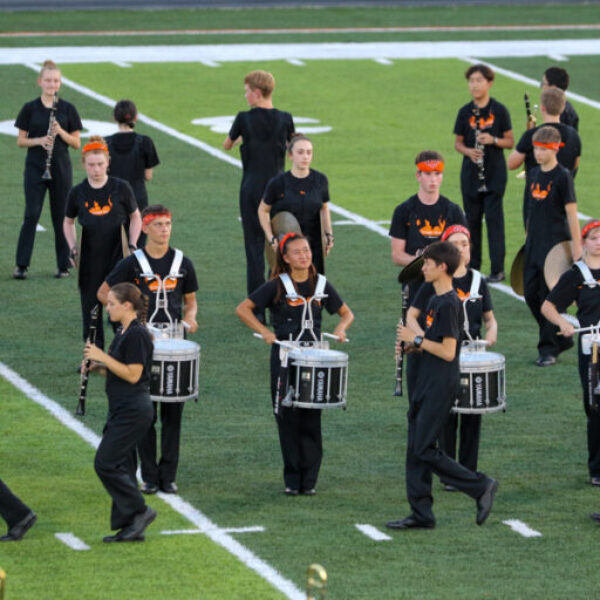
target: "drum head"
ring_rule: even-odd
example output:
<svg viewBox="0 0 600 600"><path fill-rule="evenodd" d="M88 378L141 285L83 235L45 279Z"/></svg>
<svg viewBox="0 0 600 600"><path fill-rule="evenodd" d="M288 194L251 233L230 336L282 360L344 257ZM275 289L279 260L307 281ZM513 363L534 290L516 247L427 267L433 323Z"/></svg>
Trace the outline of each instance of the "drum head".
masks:
<svg viewBox="0 0 600 600"><path fill-rule="evenodd" d="M569 269L573 264L573 260L571 250L571 241L564 241L555 245L546 256L544 267L544 276L547 287L551 290L557 283L561 275Z"/></svg>
<svg viewBox="0 0 600 600"><path fill-rule="evenodd" d="M422 268L424 261L424 257L422 256L417 257L402 269L398 276L399 283L404 284L422 278Z"/></svg>
<svg viewBox="0 0 600 600"><path fill-rule="evenodd" d="M348 355L344 352L332 350L313 348L291 350L288 355L294 364L308 366L318 366L327 367L344 366L348 364Z"/></svg>
<svg viewBox="0 0 600 600"><path fill-rule="evenodd" d="M154 339L154 357L163 356L192 356L199 353L200 347L198 344L189 340L179 339Z"/></svg>
<svg viewBox="0 0 600 600"><path fill-rule="evenodd" d="M524 272L525 248L525 245L523 245L518 252L513 261L510 273L510 281L511 287L516 294L523 296L524 294L524 280L523 276Z"/></svg>

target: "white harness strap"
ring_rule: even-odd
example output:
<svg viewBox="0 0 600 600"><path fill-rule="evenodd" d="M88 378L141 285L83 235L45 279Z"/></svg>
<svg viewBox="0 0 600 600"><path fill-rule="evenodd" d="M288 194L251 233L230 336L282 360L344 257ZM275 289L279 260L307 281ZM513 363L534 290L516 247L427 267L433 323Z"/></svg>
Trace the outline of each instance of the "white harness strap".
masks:
<svg viewBox="0 0 600 600"><path fill-rule="evenodd" d="M287 273L283 273L279 275L279 276L282 283L285 289L287 297L293 299L297 299L304 298L298 294L294 287L293 283L290 277Z"/></svg>
<svg viewBox="0 0 600 600"><path fill-rule="evenodd" d="M578 260L575 264L581 272L584 279L584 284L591 288L595 287L600 284L593 278L591 271L588 266L583 260Z"/></svg>
<svg viewBox="0 0 600 600"><path fill-rule="evenodd" d="M173 261L171 267L169 275L171 277L175 277L180 276L180 269L182 262L183 258L183 254L181 250L175 248L175 253Z"/></svg>
<svg viewBox="0 0 600 600"><path fill-rule="evenodd" d="M480 293L480 286L482 277L480 272L474 269L471 269L472 273L472 281L469 294L469 300L472 301L478 300L482 297Z"/></svg>
<svg viewBox="0 0 600 600"><path fill-rule="evenodd" d="M154 274L145 254L142 249L136 249L133 254L136 258L139 264L142 269L143 275L147 277L154 276Z"/></svg>
<svg viewBox="0 0 600 600"><path fill-rule="evenodd" d="M321 274L318 274L314 295L316 298L320 298L324 297L324 293L325 287L327 281L325 276Z"/></svg>

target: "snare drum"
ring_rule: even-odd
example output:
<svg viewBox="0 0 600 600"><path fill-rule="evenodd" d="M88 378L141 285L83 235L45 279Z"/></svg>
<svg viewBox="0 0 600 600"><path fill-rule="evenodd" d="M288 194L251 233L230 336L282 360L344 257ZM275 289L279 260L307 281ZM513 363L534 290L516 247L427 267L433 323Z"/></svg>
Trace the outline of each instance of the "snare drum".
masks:
<svg viewBox="0 0 600 600"><path fill-rule="evenodd" d="M304 408L317 409L346 407L348 364L348 355L343 352L331 350L314 348L291 350L288 354L289 367L288 376L288 392L291 396L292 406Z"/></svg>
<svg viewBox="0 0 600 600"><path fill-rule="evenodd" d="M600 334L596 333L589 333L581 335L581 343L582 353L585 355L591 355L592 351L592 344L600 344Z"/></svg>
<svg viewBox="0 0 600 600"><path fill-rule="evenodd" d="M198 384L200 353L200 346L196 343L188 340L176 339L155 339L154 344L153 359L151 373L150 396L153 401L170 402L182 402L198 397Z"/></svg>
<svg viewBox="0 0 600 600"><path fill-rule="evenodd" d="M478 347L471 347L467 345L460 351L460 383L458 396L452 408L452 412L464 414L480 414L497 412L506 408L505 374L505 357L497 353L481 351Z"/></svg>

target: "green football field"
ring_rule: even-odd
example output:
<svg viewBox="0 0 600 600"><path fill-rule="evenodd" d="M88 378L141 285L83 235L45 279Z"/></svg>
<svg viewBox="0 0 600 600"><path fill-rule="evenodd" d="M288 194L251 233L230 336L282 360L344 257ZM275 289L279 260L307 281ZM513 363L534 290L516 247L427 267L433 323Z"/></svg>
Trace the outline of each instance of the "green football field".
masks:
<svg viewBox="0 0 600 600"><path fill-rule="evenodd" d="M465 58L354 59L349 44L342 47L339 58L284 59L322 41L368 42L540 40L540 32L363 33L149 36L0 37L0 73L5 83L0 113L3 214L0 242L0 367L6 380L0 384L0 476L39 513L39 521L22 543L0 545L0 567L7 572L7 600L131 598L158 599L303 598L308 564L318 562L329 572L328 598L467 598L593 598L597 587L595 545L599 531L587 514L600 508L599 492L587 482L585 426L574 351L549 370L535 368L537 332L525 304L498 288L492 292L500 332L497 350L506 356L508 411L483 417L480 468L500 480L500 492L486 526L475 526L475 506L471 499L434 485L436 530L387 534L385 522L408 514L404 485L405 399L394 398L394 330L399 314L399 291L386 232L394 207L416 191L413 157L425 147L442 151L447 164L442 192L460 204L459 156L453 149L453 124L458 108L468 101ZM38 94L32 64L41 62L36 53L15 61L12 53L31 46L50 58L65 46L95 47L96 62L83 62L89 50L74 48L62 66L64 81L60 96L75 104L91 133L107 130L113 100L132 97L142 114L138 130L153 137L161 160L149 189L150 199L170 206L174 213L173 243L194 261L199 279L199 332L193 337L202 347L199 401L185 407L179 482L181 500L149 499L160 515L148 531L146 543L106 547L100 540L108 531L109 501L93 471L93 442L100 436L107 407L101 378L90 378L85 430L74 431L57 407L73 413L78 395L77 367L81 356L80 310L75 278L55 281L50 215L44 209L28 281L13 281L14 252L23 211L22 182L23 151L16 149L13 122L22 104ZM240 156L219 151L231 118L244 107L243 75L256 67L273 71L277 81L275 105L293 113L299 130L314 128L315 167L329 176L336 242L326 272L357 317L343 348L350 356L348 410L327 412L323 420L325 456L316 497L286 498L282 493L281 460L268 394L268 350L235 317L234 308L245 295L245 269L237 200L241 169L234 162ZM110 13L67 13L55 23L38 15L7 14L3 31L196 29L579 23L600 23L593 6L528 9L518 16L505 9L449 10L446 18L426 10L212 11L125 13L119 21ZM583 153L576 185L580 212L598 216L596 149L600 128L599 56L564 53L580 118ZM537 103L539 75L556 60L545 56L498 56L485 59L505 71L498 74L491 94L509 107L517 140L525 128L524 91ZM505 200L508 266L524 239L521 223L522 182L511 173ZM586 43L593 49L600 30L546 31L559 45L573 36L573 53ZM165 44L157 60L130 60L136 46ZM283 44L263 61L243 42ZM199 62L191 45L213 45L218 60ZM89 548L72 550L54 535L71 532ZM374 540L355 526L372 525L391 539ZM519 521L540 535L525 537L504 522ZM85 177L77 155L73 153L76 183Z"/></svg>

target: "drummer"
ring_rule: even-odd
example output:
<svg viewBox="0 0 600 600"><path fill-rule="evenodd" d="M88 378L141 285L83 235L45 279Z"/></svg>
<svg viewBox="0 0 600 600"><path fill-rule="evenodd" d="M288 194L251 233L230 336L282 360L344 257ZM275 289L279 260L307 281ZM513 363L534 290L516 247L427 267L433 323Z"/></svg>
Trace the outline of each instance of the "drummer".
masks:
<svg viewBox="0 0 600 600"><path fill-rule="evenodd" d="M570 339L574 333L574 327L562 314L575 301L577 308L577 317L582 328L596 326L600 321L600 220L592 220L583 227L581 234L582 238L583 258L563 274L542 305L541 312L546 319L560 328L560 333ZM583 402L587 420L588 468L591 485L600 486L600 411L597 404L591 404L590 391L590 382L588 378L588 371L591 355L582 353L581 336L578 348L580 382L583 388ZM594 388L597 382L591 382ZM595 401L600 401L597 396Z"/></svg>
<svg viewBox="0 0 600 600"><path fill-rule="evenodd" d="M273 343L277 340L288 340L291 335L295 340L302 330L303 303L287 298L281 275L288 274L297 293L307 300L315 294L317 275L308 241L305 236L295 233L287 233L279 243L277 264L270 279L239 304L236 310L237 315L248 327L261 334L266 343L272 345L270 362L271 374L271 394L278 431L284 467L285 494L293 496L301 494L314 496L322 457L321 410L278 406L278 381L281 366L279 347ZM346 338L346 331L354 318L352 311L342 300L333 286L327 281L323 292L327 297L322 300L312 302L314 334L320 337L322 308L326 309L330 314L337 313L341 318L333 333L343 342ZM254 312L256 308L262 309L271 308L274 333L257 319ZM308 341L313 339L308 329L301 339Z"/></svg>
<svg viewBox="0 0 600 600"><path fill-rule="evenodd" d="M451 242L460 251L460 263L453 276L452 284L466 311L468 330L470 339L481 339L482 321L485 325L485 340L490 347L497 342L497 322L494 316L490 292L485 280L478 271L467 267L470 261L470 231L462 225L453 225L444 230L441 240ZM458 460L460 464L472 471L477 471L478 455L481 425L481 414L460 414L460 424ZM432 283L424 283L419 289L407 313L407 325L423 336L424 330L420 322L420 317L424 312L430 299L435 293ZM454 459L457 453L457 434L459 415L451 412L443 429L439 440L441 449L449 456ZM456 491L454 487L448 484L444 484L446 491Z"/></svg>
<svg viewBox="0 0 600 600"><path fill-rule="evenodd" d="M146 246L118 263L98 290L98 299L105 305L111 287L122 282L132 282L149 298L149 314L153 315L156 305L158 286L157 275L161 282L166 278L165 284L169 316L175 321L183 321L191 334L198 330L196 293L198 286L195 270L191 260L184 256L178 258L177 250L169 246L172 228L172 218L170 210L162 205L151 205L142 210L142 230L147 236ZM160 402L161 434L161 459L157 462L156 424L158 403L153 401L154 416L151 428L138 446L143 483L141 491L146 494L153 494L160 490L166 493L175 493L179 490L175 482L178 463L183 402ZM161 309L153 319L153 323L169 323L169 318ZM168 277L173 270L181 276L172 278ZM149 272L154 273L154 278L142 277Z"/></svg>

